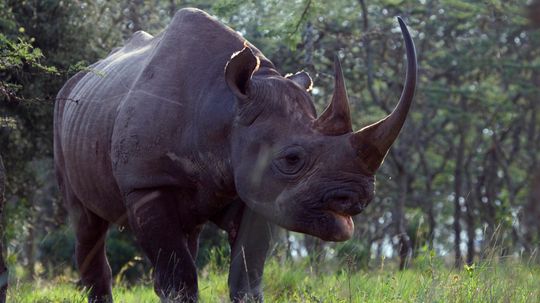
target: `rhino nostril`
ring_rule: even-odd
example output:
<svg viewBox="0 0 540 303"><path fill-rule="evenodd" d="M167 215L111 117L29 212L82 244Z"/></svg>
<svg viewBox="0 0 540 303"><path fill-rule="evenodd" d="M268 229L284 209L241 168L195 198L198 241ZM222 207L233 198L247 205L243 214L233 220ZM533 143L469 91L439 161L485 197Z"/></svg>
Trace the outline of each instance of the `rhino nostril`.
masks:
<svg viewBox="0 0 540 303"><path fill-rule="evenodd" d="M362 212L366 207L366 205L362 203L355 203L350 209L349 207L349 211L352 215L356 215Z"/></svg>
<svg viewBox="0 0 540 303"><path fill-rule="evenodd" d="M355 197L354 193L348 191L340 190L336 190L338 191L333 191L329 192L324 195L323 200L328 201L340 202L347 203L355 201Z"/></svg>
<svg viewBox="0 0 540 303"><path fill-rule="evenodd" d="M341 195L342 196L337 196L332 199L336 201L338 202L347 203L349 203L351 199L349 196Z"/></svg>
<svg viewBox="0 0 540 303"><path fill-rule="evenodd" d="M363 197L356 192L351 190L339 189L341 190L336 190L330 191L324 194L323 199L324 207L336 212L347 215L352 216L359 214L364 211L368 204L369 204L370 200Z"/></svg>

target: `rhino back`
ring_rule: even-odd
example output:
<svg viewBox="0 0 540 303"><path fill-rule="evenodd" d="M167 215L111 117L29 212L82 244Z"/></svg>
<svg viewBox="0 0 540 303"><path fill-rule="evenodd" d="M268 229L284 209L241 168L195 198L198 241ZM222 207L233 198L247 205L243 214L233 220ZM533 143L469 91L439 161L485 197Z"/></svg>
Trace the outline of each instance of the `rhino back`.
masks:
<svg viewBox="0 0 540 303"><path fill-rule="evenodd" d="M217 188L231 188L233 182L228 156L228 137L234 114L234 99L224 80L224 68L232 53L241 49L245 43L243 38L202 11L191 9L183 9L176 14L168 28L160 35L155 37L139 32L124 46L90 67L91 71L76 76L66 84L58 96L55 117L55 134L57 166L83 204L97 214L112 221L123 214L122 194L132 189L159 186L175 186L209 182ZM254 48L261 58L266 59Z"/></svg>

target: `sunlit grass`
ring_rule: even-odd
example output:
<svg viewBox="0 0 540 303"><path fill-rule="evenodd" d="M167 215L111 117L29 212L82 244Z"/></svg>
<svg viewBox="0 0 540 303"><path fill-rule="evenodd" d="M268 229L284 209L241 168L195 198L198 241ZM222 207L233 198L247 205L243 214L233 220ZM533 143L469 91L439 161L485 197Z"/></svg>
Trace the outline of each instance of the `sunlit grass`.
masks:
<svg viewBox="0 0 540 303"><path fill-rule="evenodd" d="M264 284L266 302L540 302L540 268L536 266L528 266L520 262L510 260L500 264L488 263L461 270L452 270L441 265L425 264L417 265L410 269L400 272L388 266L354 273L349 271L347 266L343 266L338 270L331 271L323 268L317 273L306 262L281 264L276 260L270 260L266 268ZM71 283L54 283L41 280L33 284L23 283L14 283L9 292L8 302L85 302L85 295ZM201 302L229 302L227 286L227 274L225 270L205 269L199 275L200 279L199 283ZM151 285L143 285L132 287L117 285L114 289L115 302L159 302Z"/></svg>

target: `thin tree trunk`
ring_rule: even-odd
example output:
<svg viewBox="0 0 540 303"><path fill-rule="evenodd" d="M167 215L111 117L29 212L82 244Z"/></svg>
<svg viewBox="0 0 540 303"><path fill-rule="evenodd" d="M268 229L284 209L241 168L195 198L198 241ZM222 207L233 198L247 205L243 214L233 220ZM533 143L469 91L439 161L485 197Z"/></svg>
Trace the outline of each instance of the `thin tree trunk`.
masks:
<svg viewBox="0 0 540 303"><path fill-rule="evenodd" d="M317 273L320 267L318 266L325 257L324 250L324 245L321 239L308 235L304 235L304 245L308 254L309 260L310 260L310 264Z"/></svg>
<svg viewBox="0 0 540 303"><path fill-rule="evenodd" d="M315 67L313 62L314 42L313 24L309 20L306 25L304 42L305 46L305 49L304 64L308 72L312 77L316 77L316 72Z"/></svg>
<svg viewBox="0 0 540 303"><path fill-rule="evenodd" d="M128 14L129 22L130 20L132 25L131 32L133 33L138 31L142 29L142 26L140 16L140 7L143 3L144 2L140 0L136 0L134 1L130 1L130 3L128 8L129 16Z"/></svg>
<svg viewBox="0 0 540 303"><path fill-rule="evenodd" d="M497 186L495 178L496 178L497 168L496 160L494 154L495 152L493 148L492 150L488 152L487 158L486 177L485 189L487 201L487 217L486 242L487 246L486 249L496 249L495 244L497 243L496 226L496 209L495 205L496 195L496 186Z"/></svg>
<svg viewBox="0 0 540 303"><path fill-rule="evenodd" d="M169 15L172 19L173 18L177 10L177 7L176 0L170 0L169 3Z"/></svg>
<svg viewBox="0 0 540 303"><path fill-rule="evenodd" d="M454 220L453 224L454 234L454 240L455 262L454 264L456 268L460 267L462 262L462 258L460 246L461 242L461 211L460 200L463 195L462 184L463 186L463 172L464 160L465 138L465 129L463 121L460 126L461 131L458 133L459 139L458 146L456 155L456 159L454 175ZM461 103L462 110L465 110L465 102L462 98Z"/></svg>
<svg viewBox="0 0 540 303"><path fill-rule="evenodd" d="M526 150L528 151L530 162L530 169L528 173L530 180L529 198L527 203L523 212L523 222L521 225L524 230L524 245L528 253L532 253L540 249L540 220L537 219L540 218L540 164L538 163L540 146L540 123L538 115L540 112L540 108L537 101L533 98L530 102L530 117L527 129L527 136L528 140L526 144ZM537 72L533 77L533 83L536 87L540 87L540 73ZM540 5L540 1L534 1L536 7L536 11L540 13ZM539 23L537 24L540 28L540 14L537 16ZM536 255L537 260L540 260L540 256Z"/></svg>
<svg viewBox="0 0 540 303"><path fill-rule="evenodd" d="M288 230L285 231L286 243L286 260L288 260L292 259L292 242L290 239L290 231Z"/></svg>
<svg viewBox="0 0 540 303"><path fill-rule="evenodd" d="M420 153L420 157L422 172L425 177L425 185L426 193L424 199L425 208L427 206L428 226L429 227L427 240L428 244L428 248L431 250L434 249L435 232L437 225L435 218L436 216L434 207L435 203L433 200L433 183L437 175L444 171L446 166L447 160L452 152L450 148L444 158L443 163L432 171L430 169L424 153Z"/></svg>
<svg viewBox="0 0 540 303"><path fill-rule="evenodd" d="M540 173L535 176L531 174L530 195L527 203L525 206L523 214L524 236L525 246L527 249L527 253L532 254L535 250L540 248L540 223L538 219L540 216Z"/></svg>
<svg viewBox="0 0 540 303"><path fill-rule="evenodd" d="M528 9L528 17L533 28L540 28L540 0L534 0L529 4Z"/></svg>
<svg viewBox="0 0 540 303"><path fill-rule="evenodd" d="M475 248L474 244L475 240L475 230L474 207L474 198L465 197L466 209L467 234L467 255L466 262L469 266L473 264L475 255ZM472 191L471 173L467 171L465 178L468 185L468 190L470 194ZM470 167L471 158L468 158L467 167Z"/></svg>
<svg viewBox="0 0 540 303"><path fill-rule="evenodd" d="M436 223L435 219L434 202L432 198L432 180L427 180L426 183L426 193L428 197L426 198L428 210L427 208L428 224L429 229L428 234L428 247L431 251L434 247L434 243Z"/></svg>
<svg viewBox="0 0 540 303"><path fill-rule="evenodd" d="M395 224L396 232L398 236L398 243L399 247L398 251L400 259L399 269L402 270L407 266L408 259L411 254L411 246L410 239L407 233L405 226L405 217L404 213L405 209L405 202L407 198L407 178L404 171L401 169L399 169L398 177L400 189L400 196L397 202L393 216L393 219L395 219Z"/></svg>
<svg viewBox="0 0 540 303"><path fill-rule="evenodd" d="M429 250L433 250L434 248L435 233L436 225L434 208L432 204L428 206L428 221L429 227L428 242L428 246Z"/></svg>
<svg viewBox="0 0 540 303"><path fill-rule="evenodd" d="M468 239L467 246L467 259L466 261L468 265L472 265L474 261L475 251L474 243L475 239L474 216L472 212L472 205L471 201L467 201L467 211L466 215L467 225L467 235Z"/></svg>
<svg viewBox="0 0 540 303"><path fill-rule="evenodd" d="M30 223L28 227L28 236L25 242L24 249L27 260L27 267L29 278L34 281L35 275L35 240L36 238L35 233L36 215L33 208L30 211Z"/></svg>
<svg viewBox="0 0 540 303"><path fill-rule="evenodd" d="M377 243L376 254L376 260L380 263L382 263L382 256L383 240L379 240Z"/></svg>
<svg viewBox="0 0 540 303"><path fill-rule="evenodd" d="M5 199L4 197L5 187L5 171L2 160L0 155L0 303L5 303L8 285L8 270L5 263L4 256L5 252L4 241L4 236L3 211Z"/></svg>
<svg viewBox="0 0 540 303"><path fill-rule="evenodd" d="M374 79L373 58L373 54L371 46L371 39L369 31L370 29L369 23L368 8L364 0L357 0L360 6L362 11L362 20L363 38L364 46L366 57L365 57L367 69L367 87L371 97L374 103L378 105L387 112L390 112L390 108L386 104L385 102L381 102L381 100L377 94L374 87Z"/></svg>

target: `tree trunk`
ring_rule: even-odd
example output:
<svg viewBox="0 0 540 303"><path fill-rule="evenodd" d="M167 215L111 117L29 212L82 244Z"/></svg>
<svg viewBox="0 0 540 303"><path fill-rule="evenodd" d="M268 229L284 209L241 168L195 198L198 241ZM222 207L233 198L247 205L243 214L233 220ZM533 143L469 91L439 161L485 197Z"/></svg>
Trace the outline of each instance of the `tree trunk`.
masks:
<svg viewBox="0 0 540 303"><path fill-rule="evenodd" d="M464 155L465 143L465 136L464 129L460 127L458 148L457 149L454 176L454 223L453 221L454 235L455 267L458 268L461 266L462 258L460 246L461 240L461 212L460 199L462 198L463 172ZM462 108L464 102L462 100Z"/></svg>
<svg viewBox="0 0 540 303"><path fill-rule="evenodd" d="M528 9L528 15L530 22L534 29L535 28L540 28L540 0L534 0L529 4Z"/></svg>
<svg viewBox="0 0 540 303"><path fill-rule="evenodd" d="M427 208L428 223L429 229L427 242L428 240L428 247L431 251L434 247L434 242L436 225L435 216L434 206L434 202L432 198L432 180L428 180L427 182L426 180L426 193L428 197L426 200L428 209Z"/></svg>
<svg viewBox="0 0 540 303"><path fill-rule="evenodd" d="M5 303L8 285L8 270L5 263L4 256L5 252L4 241L4 234L3 215L2 217L5 199L4 200L5 183L5 172L1 156L0 157L0 303Z"/></svg>
<svg viewBox="0 0 540 303"><path fill-rule="evenodd" d="M24 249L26 253L27 265L28 274L29 278L33 281L36 277L35 268L36 263L35 252L35 240L36 242L35 232L36 216L34 211L32 208L30 218L31 222L28 227L28 236L25 242Z"/></svg>
<svg viewBox="0 0 540 303"><path fill-rule="evenodd" d="M530 169L528 173L530 181L529 198L522 213L522 227L524 235L524 245L528 254L534 254L536 259L540 261L540 257L536 252L540 250L540 166L539 162L540 158L538 151L540 148L540 123L538 115L540 112L540 107L534 97L530 102L530 117L527 129L527 136L528 140L525 147L528 151L530 160ZM533 77L533 83L536 87L540 87L540 73L536 73ZM538 15L538 27L540 27L540 1L534 1Z"/></svg>
<svg viewBox="0 0 540 303"><path fill-rule="evenodd" d="M318 238L308 235L304 235L304 245L308 254L308 259L309 257L310 264L315 271L316 272L320 271L318 266L325 257L324 250L324 244L322 240Z"/></svg>
<svg viewBox="0 0 540 303"><path fill-rule="evenodd" d="M523 223L525 231L524 232L525 244L527 249L527 253L534 254L534 250L535 251L540 248L540 223L538 219L540 216L540 174L536 174L538 175L532 177L532 181L530 187L530 194L529 199L524 209Z"/></svg>
<svg viewBox="0 0 540 303"><path fill-rule="evenodd" d="M136 1L130 1L130 3L128 7L128 18L131 23L131 32L134 33L138 31L142 30L140 7L143 5L143 1L139 0L134 0Z"/></svg>
<svg viewBox="0 0 540 303"><path fill-rule="evenodd" d="M401 270L405 269L408 259L411 254L411 243L405 227L405 202L407 198L407 177L402 169L399 169L398 177L400 189L400 195L398 199L396 207L394 209L393 218L395 221L395 225L396 231L398 238L398 244L399 248L398 251L400 259L399 268Z"/></svg>
<svg viewBox="0 0 540 303"><path fill-rule="evenodd" d="M177 5L175 0L170 0L169 3L169 15L171 18L171 20L174 16L177 10Z"/></svg>
<svg viewBox="0 0 540 303"><path fill-rule="evenodd" d="M304 43L305 45L304 64L309 74L314 78L316 74L316 70L313 62L314 42L313 24L309 20L306 25Z"/></svg>
<svg viewBox="0 0 540 303"><path fill-rule="evenodd" d="M466 197L465 204L466 202L466 211L467 233L467 253L466 262L469 266L473 264L475 255L475 248L474 244L475 238L475 230L474 207L474 203L475 199L473 198ZM473 191L471 189L472 185L471 178L472 173L468 171L465 178L467 181L469 193ZM471 158L469 158L466 166L470 167Z"/></svg>
<svg viewBox="0 0 540 303"><path fill-rule="evenodd" d="M485 167L485 197L487 202L486 205L486 220L487 226L485 234L485 244L484 251L491 251L496 248L495 246L498 239L498 235L496 235L496 214L497 212L495 203L496 197L496 189L497 185L496 181L497 165L496 160L494 154L495 152L493 148L486 155L487 159Z"/></svg>

